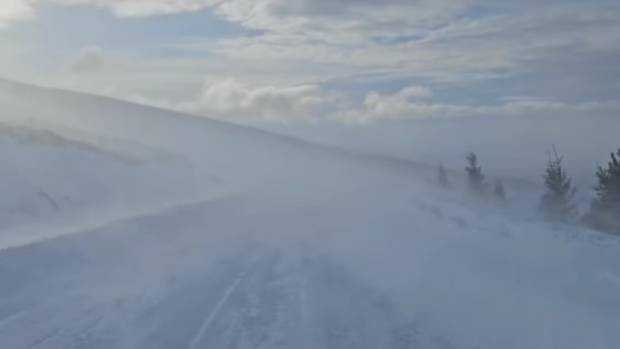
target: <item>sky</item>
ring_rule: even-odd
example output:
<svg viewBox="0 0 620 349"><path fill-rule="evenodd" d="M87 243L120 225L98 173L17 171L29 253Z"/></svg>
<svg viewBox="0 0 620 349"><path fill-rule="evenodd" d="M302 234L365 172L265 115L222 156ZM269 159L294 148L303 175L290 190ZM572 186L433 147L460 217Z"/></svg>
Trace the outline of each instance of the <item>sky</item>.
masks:
<svg viewBox="0 0 620 349"><path fill-rule="evenodd" d="M0 0L0 76L16 80L95 93L232 121L315 122L322 119L346 123L371 123L389 120L460 118L486 115L616 113L620 108L620 2L597 0L490 1L486 0L68 0Z"/></svg>

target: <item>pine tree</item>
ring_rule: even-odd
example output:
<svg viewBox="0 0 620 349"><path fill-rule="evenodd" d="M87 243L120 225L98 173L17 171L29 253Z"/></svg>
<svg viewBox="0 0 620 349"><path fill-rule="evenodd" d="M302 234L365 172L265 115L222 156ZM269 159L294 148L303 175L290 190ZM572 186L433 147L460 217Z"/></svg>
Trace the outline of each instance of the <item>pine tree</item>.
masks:
<svg viewBox="0 0 620 349"><path fill-rule="evenodd" d="M470 190L475 193L479 195L484 194L485 190L484 176L482 173L482 168L478 163L477 154L473 153L468 154L466 158L468 165L466 168L468 183Z"/></svg>
<svg viewBox="0 0 620 349"><path fill-rule="evenodd" d="M598 183L595 187L596 197L593 201L590 213L586 219L590 223L596 228L616 233L620 233L620 162L618 159L620 156L620 148L616 154L611 153L611 158L606 168L599 166L596 173Z"/></svg>
<svg viewBox="0 0 620 349"><path fill-rule="evenodd" d="M440 165L438 169L438 184L443 188L450 188L451 186L448 178L447 173L443 165Z"/></svg>
<svg viewBox="0 0 620 349"><path fill-rule="evenodd" d="M541 200L541 207L547 219L553 221L568 221L575 217L575 207L572 203L576 190L572 185L571 181L562 165L563 157L559 156L554 147L552 157L550 156L545 173L543 177L546 190Z"/></svg>
<svg viewBox="0 0 620 349"><path fill-rule="evenodd" d="M503 183L499 178L495 183L494 188L494 194L496 198L497 199L501 202L505 202L507 200L506 195L505 189Z"/></svg>

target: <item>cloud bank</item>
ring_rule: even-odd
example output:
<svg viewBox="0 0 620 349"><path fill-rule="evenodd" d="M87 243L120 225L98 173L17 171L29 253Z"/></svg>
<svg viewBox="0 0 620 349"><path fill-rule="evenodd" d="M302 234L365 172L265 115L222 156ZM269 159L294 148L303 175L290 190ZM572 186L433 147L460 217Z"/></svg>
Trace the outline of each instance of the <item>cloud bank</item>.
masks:
<svg viewBox="0 0 620 349"><path fill-rule="evenodd" d="M293 117L302 118L319 117L327 106L337 103L337 99L326 93L318 85L278 86L269 85L261 86L255 86L247 85L233 79L211 83L206 83L200 95L194 101L183 103L178 106L179 109L193 113L228 119L258 118L265 120L281 120Z"/></svg>
<svg viewBox="0 0 620 349"><path fill-rule="evenodd" d="M560 117L570 115L611 115L620 113L620 101L571 103L528 97L508 97L499 103L483 105L475 104L456 104L435 100L433 96L433 91L427 87L416 85L407 86L393 93L370 92L359 102L327 89L320 85L274 86L276 85L248 85L234 79L225 80L206 83L198 96L189 101L178 104L158 105L167 108L181 110L189 113L227 120L272 121L300 120L307 121L339 121L347 123L364 124L388 120L456 119L470 117L491 117L495 118L520 116Z"/></svg>

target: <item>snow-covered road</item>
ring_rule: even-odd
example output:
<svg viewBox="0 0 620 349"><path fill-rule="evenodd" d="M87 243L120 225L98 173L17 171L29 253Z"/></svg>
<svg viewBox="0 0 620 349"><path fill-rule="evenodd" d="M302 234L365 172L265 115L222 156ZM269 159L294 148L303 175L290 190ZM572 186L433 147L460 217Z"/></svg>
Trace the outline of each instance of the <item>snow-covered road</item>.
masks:
<svg viewBox="0 0 620 349"><path fill-rule="evenodd" d="M3 281L0 297L0 341L5 348L337 348L409 348L416 342L416 327L385 295L360 279L302 236L292 239L258 239L260 228L252 230L258 219L278 219L246 211L238 199L177 208L161 215L137 217L91 232L69 236L4 251L0 255L0 277ZM226 235L208 232L212 226L227 230ZM226 222L218 221L218 217L226 217Z"/></svg>
<svg viewBox="0 0 620 349"><path fill-rule="evenodd" d="M311 195L294 191L277 193L273 188L169 209L155 214L134 217L91 230L0 251L0 348L479 348L583 348L613 348L620 330L620 289L615 279L620 274L619 239L590 232L566 229L554 230L540 222L519 219L497 211L459 204L457 196L434 199L416 186L380 185L365 190L344 190Z"/></svg>

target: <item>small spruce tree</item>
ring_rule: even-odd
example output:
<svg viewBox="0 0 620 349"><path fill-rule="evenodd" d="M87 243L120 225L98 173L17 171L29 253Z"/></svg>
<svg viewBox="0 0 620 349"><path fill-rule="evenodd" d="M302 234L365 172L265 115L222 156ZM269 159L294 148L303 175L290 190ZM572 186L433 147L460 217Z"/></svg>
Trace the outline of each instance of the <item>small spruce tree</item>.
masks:
<svg viewBox="0 0 620 349"><path fill-rule="evenodd" d="M476 154L472 152L473 153L468 154L466 158L468 164L466 168L468 184L470 190L474 193L478 195L484 194L485 190L484 175L483 175L481 166L478 163L478 159Z"/></svg>
<svg viewBox="0 0 620 349"><path fill-rule="evenodd" d="M543 176L546 191L543 195L541 201L541 208L545 214L545 218L551 221L560 221L564 222L569 221L575 217L576 212L574 204L572 203L576 190L572 185L571 180L562 165L563 157L559 156L555 148L549 158L545 172Z"/></svg>
<svg viewBox="0 0 620 349"><path fill-rule="evenodd" d="M438 183L440 187L445 188L449 188L451 187L446 170L443 165L439 165L438 170Z"/></svg>
<svg viewBox="0 0 620 349"><path fill-rule="evenodd" d="M606 168L599 166L596 173L597 183L595 187L596 197L592 203L590 212L585 219L595 228L620 234L620 159L620 148L616 154L611 153L611 159L608 163Z"/></svg>
<svg viewBox="0 0 620 349"><path fill-rule="evenodd" d="M507 198L506 197L506 192L503 183L500 178L495 181L494 190L494 194L497 200L501 202L506 202Z"/></svg>

